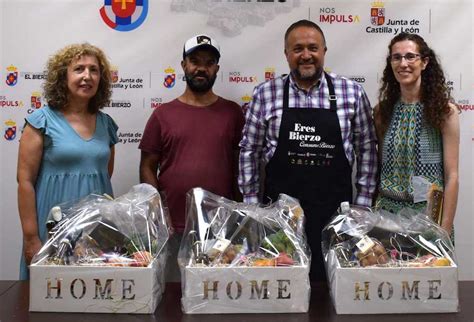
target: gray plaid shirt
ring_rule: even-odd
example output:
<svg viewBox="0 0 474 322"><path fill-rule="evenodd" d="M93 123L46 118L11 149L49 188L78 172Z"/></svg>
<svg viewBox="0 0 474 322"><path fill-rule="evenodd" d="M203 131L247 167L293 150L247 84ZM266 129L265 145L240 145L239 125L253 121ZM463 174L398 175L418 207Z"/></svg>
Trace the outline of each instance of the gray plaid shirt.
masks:
<svg viewBox="0 0 474 322"><path fill-rule="evenodd" d="M346 156L351 167L357 159L357 171L355 181L357 193L354 203L365 206L371 206L373 193L376 186L377 160L376 138L370 103L364 90L360 85L349 79L333 74L329 74L333 82L337 99L337 113L340 125L343 145ZM246 202L257 204L258 200L261 160L265 166L273 155L277 146L283 107L283 89L285 80L289 76L282 76L259 85L254 89L253 96L246 115L246 123L243 130L243 137L240 143L241 148L239 162L239 186ZM309 91L301 90L290 76L289 108L330 108L328 96L329 92L326 81L324 77L313 87Z"/></svg>

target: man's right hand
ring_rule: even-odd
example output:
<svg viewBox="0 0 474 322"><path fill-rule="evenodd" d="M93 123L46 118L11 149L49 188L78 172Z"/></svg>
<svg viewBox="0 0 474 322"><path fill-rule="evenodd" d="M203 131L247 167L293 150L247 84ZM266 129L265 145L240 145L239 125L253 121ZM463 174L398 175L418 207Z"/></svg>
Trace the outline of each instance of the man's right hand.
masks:
<svg viewBox="0 0 474 322"><path fill-rule="evenodd" d="M142 150L141 155L139 171L140 183L147 183L153 186L158 190L158 183L157 172L159 167L159 163L160 157L158 154L150 153L143 151Z"/></svg>

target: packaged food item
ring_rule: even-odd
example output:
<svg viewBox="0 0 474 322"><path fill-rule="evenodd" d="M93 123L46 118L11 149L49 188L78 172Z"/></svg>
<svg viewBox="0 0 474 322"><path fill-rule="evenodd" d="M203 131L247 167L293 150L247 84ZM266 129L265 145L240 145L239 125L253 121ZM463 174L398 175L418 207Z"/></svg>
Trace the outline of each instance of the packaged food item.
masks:
<svg viewBox="0 0 474 322"><path fill-rule="evenodd" d="M426 256L448 259L450 263L455 264L454 255L454 248L448 235L441 227L425 214L406 208L396 215L383 210L373 211L372 209L355 206L351 206L347 210L347 204L343 203L337 213L323 230L322 247L326 259L329 253L336 253L339 265L343 267L375 266L386 267L421 266L433 266L435 261L426 261Z"/></svg>
<svg viewBox="0 0 474 322"><path fill-rule="evenodd" d="M188 195L187 223L179 254L179 259L182 267L189 265L222 266L272 266L305 265L309 262L310 258L303 227L304 214L297 200L284 194L273 204L267 207L234 202L196 187Z"/></svg>
<svg viewBox="0 0 474 322"><path fill-rule="evenodd" d="M287 195L281 194L276 202L268 206L263 206L235 202L196 187L187 194L187 221L177 260L181 271L183 312L191 314L208 313L264 313L287 312L306 312L309 307L310 285L308 276L311 256L306 241L304 230L304 214L297 200Z"/></svg>
<svg viewBox="0 0 474 322"><path fill-rule="evenodd" d="M78 201L71 201L52 208L47 220L49 239L33 259L32 264L51 265L108 266L135 266L146 267L165 249L165 245L169 237L168 214L162 203L159 193L150 185L143 184L135 186L126 194L113 200L108 197L92 194Z"/></svg>
<svg viewBox="0 0 474 322"><path fill-rule="evenodd" d="M338 314L354 314L456 312L459 308L458 291L458 274L454 247L448 234L425 213L406 208L395 214L386 211L354 206L344 202L322 231L322 251L333 303Z"/></svg>
<svg viewBox="0 0 474 322"><path fill-rule="evenodd" d="M443 188L435 183L432 183L423 176L413 176L411 180L412 185L413 189L413 203L423 202L427 202L426 209L426 215L431 217L436 224L441 225L442 223L442 208L444 195Z"/></svg>
<svg viewBox="0 0 474 322"><path fill-rule="evenodd" d="M47 223L50 238L34 257L30 269L30 311L61 312L139 313L153 313L161 299L164 289L164 272L167 256L166 246L170 231L167 212L156 189L146 183L135 186L127 193L115 199L99 195L90 195L78 201L73 201L56 206L51 210Z"/></svg>
<svg viewBox="0 0 474 322"><path fill-rule="evenodd" d="M442 218L443 210L442 206L444 197L443 188L435 184L431 184L428 194L427 210L427 214L433 219L433 221L440 225L442 224Z"/></svg>

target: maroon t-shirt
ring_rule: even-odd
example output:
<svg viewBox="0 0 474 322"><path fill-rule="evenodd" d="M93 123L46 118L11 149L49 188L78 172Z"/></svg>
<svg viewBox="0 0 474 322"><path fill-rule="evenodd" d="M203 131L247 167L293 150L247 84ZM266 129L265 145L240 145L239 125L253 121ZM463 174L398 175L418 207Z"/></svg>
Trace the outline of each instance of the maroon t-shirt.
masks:
<svg viewBox="0 0 474 322"><path fill-rule="evenodd" d="M205 107L196 107L183 103L176 99L157 108L150 117L147 123L139 148L145 152L158 154L160 158L159 165L158 188L168 205L173 225L176 231L181 233L184 229L185 220L186 192L195 187L199 187L228 198L232 198L234 175L234 154L238 147L244 122L244 117L241 107L233 102L219 97L215 103Z"/></svg>

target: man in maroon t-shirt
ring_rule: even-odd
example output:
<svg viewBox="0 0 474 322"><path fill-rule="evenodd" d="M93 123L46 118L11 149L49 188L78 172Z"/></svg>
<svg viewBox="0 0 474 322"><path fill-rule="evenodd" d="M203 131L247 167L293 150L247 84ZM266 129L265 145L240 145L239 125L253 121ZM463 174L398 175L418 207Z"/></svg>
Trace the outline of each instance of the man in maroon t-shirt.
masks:
<svg viewBox="0 0 474 322"><path fill-rule="evenodd" d="M195 187L201 187L216 194L235 200L238 194L237 175L238 146L244 121L243 113L239 105L216 95L212 90L219 68L220 49L215 40L205 35L198 35L189 39L184 45L182 67L185 74L186 88L183 94L176 99L157 108L149 118L139 147L141 151L140 172L140 182L151 184L159 190L168 206L175 234L169 242L171 256L167 266L167 281L179 281L179 270L176 264L176 256L185 223L186 192Z"/></svg>

